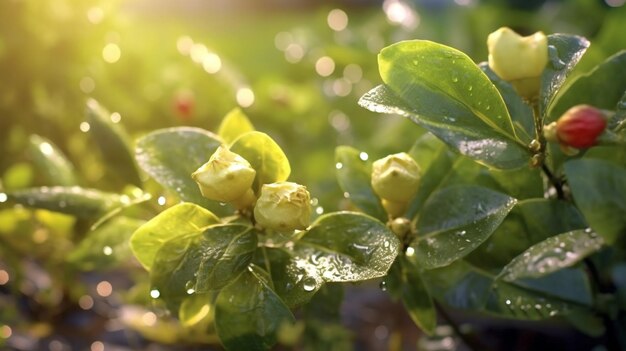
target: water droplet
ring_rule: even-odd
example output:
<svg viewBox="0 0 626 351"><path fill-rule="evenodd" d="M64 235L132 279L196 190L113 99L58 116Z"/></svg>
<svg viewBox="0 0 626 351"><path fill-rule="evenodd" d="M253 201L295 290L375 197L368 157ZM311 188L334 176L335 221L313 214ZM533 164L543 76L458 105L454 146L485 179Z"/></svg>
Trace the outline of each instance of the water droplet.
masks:
<svg viewBox="0 0 626 351"><path fill-rule="evenodd" d="M389 241L385 240L383 243L383 247L385 248L389 248L390 244Z"/></svg>
<svg viewBox="0 0 626 351"><path fill-rule="evenodd" d="M0 203L6 202L8 199L8 197L6 193L0 193Z"/></svg>
<svg viewBox="0 0 626 351"><path fill-rule="evenodd" d="M308 292L315 290L316 286L316 282L314 278L310 277L308 277L304 279L303 284L303 289Z"/></svg>
<svg viewBox="0 0 626 351"><path fill-rule="evenodd" d="M343 168L343 164L341 162L337 162L335 166L338 170Z"/></svg>
<svg viewBox="0 0 626 351"><path fill-rule="evenodd" d="M150 291L150 296L154 299L156 299L160 297L160 291L156 289L154 289Z"/></svg>
<svg viewBox="0 0 626 351"><path fill-rule="evenodd" d="M508 305L511 305L512 301L511 303L511 300L508 299L504 302Z"/></svg>
<svg viewBox="0 0 626 351"><path fill-rule="evenodd" d="M185 289L189 290L194 288L195 283L192 281L187 281L185 285Z"/></svg>
<svg viewBox="0 0 626 351"><path fill-rule="evenodd" d="M456 235L460 236L464 236L466 234L466 230L464 230L456 232Z"/></svg>
<svg viewBox="0 0 626 351"><path fill-rule="evenodd" d="M458 251L462 251L465 250L465 247L460 247L459 246Z"/></svg>
<svg viewBox="0 0 626 351"><path fill-rule="evenodd" d="M491 109L490 105L487 105L485 108L486 110L490 110Z"/></svg>
<svg viewBox="0 0 626 351"><path fill-rule="evenodd" d="M453 77L452 80L454 83L458 82L458 77Z"/></svg>
<svg viewBox="0 0 626 351"><path fill-rule="evenodd" d="M113 249L109 246L104 246L103 250L103 254L107 256L109 256L113 253Z"/></svg>
<svg viewBox="0 0 626 351"><path fill-rule="evenodd" d="M471 92L473 90L473 86L469 85L471 86L468 86L467 90Z"/></svg>
<svg viewBox="0 0 626 351"><path fill-rule="evenodd" d="M387 283L385 281L381 281L379 285L379 288L383 291L387 291Z"/></svg>
<svg viewBox="0 0 626 351"><path fill-rule="evenodd" d="M349 192L344 192L343 194L344 198L349 198L350 196Z"/></svg>
<svg viewBox="0 0 626 351"><path fill-rule="evenodd" d="M406 249L406 253L405 253L407 257L410 257L414 255L415 251L413 247L409 247Z"/></svg>
<svg viewBox="0 0 626 351"><path fill-rule="evenodd" d="M365 152L360 152L359 157L362 161L367 161L369 157L369 155Z"/></svg>

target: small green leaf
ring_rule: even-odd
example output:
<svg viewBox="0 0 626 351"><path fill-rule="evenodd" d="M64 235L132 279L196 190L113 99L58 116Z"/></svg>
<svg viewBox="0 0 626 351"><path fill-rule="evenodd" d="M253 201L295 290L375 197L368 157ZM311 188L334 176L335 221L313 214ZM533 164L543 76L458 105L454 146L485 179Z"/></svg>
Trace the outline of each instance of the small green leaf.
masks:
<svg viewBox="0 0 626 351"><path fill-rule="evenodd" d="M359 99L359 105L373 112L392 114L396 114L406 117L430 131L452 148L463 154L487 166L500 169L512 169L527 165L531 155L523 142L510 135L504 135L477 118L472 117L473 113L450 98L438 96L431 92L421 91L415 94L421 96L424 101L417 106L417 96L412 96L405 99L401 98L386 85L381 85L372 89ZM404 101L414 101L411 105Z"/></svg>
<svg viewBox="0 0 626 351"><path fill-rule="evenodd" d="M254 127L248 118L243 112L240 108L234 108L225 116L220 125L217 132L219 136L223 139L226 144L230 144L240 136L248 132L255 131Z"/></svg>
<svg viewBox="0 0 626 351"><path fill-rule="evenodd" d="M48 187L30 188L7 192L7 196L8 200L21 204L28 207L39 208L62 213L73 215L79 218L88 219L94 219L103 215L113 209L124 204L123 199L120 195L112 193L103 192L98 190L82 188L77 186L68 187L60 186Z"/></svg>
<svg viewBox="0 0 626 351"><path fill-rule="evenodd" d="M138 140L135 151L135 156L140 167L160 184L173 191L184 201L193 202L206 208L219 215L229 214L229 207L220 205L203 197L200 192L199 187L191 177L191 174L206 162L222 142L217 135L199 128L185 127L170 128L158 130L148 134Z"/></svg>
<svg viewBox="0 0 626 351"><path fill-rule="evenodd" d="M421 330L430 335L434 333L437 324L436 317L436 311L434 305L433 300L422 279L420 271L411 263L404 259L401 260L403 273L402 296L402 300L407 311L412 319Z"/></svg>
<svg viewBox="0 0 626 351"><path fill-rule="evenodd" d="M481 62L479 66L498 90L504 101L511 116L516 133L522 142L528 143L535 138L535 126L532 108L517 93L514 87L508 82L502 79L491 70L487 62Z"/></svg>
<svg viewBox="0 0 626 351"><path fill-rule="evenodd" d="M277 333L284 323L292 324L295 320L287 307L268 285L267 281L255 270L245 270L237 279L227 286L219 293L216 303L215 322L218 335L222 343L227 350L268 350L277 342Z"/></svg>
<svg viewBox="0 0 626 351"><path fill-rule="evenodd" d="M441 190L434 194L423 207L418 219L417 226L418 236L410 245L409 249L414 250L408 257L421 269L431 269L447 265L456 260L465 256L483 243L501 223L516 203L515 199L503 194L484 188L472 186L453 186Z"/></svg>
<svg viewBox="0 0 626 351"><path fill-rule="evenodd" d="M202 293L212 290L218 290L230 282L246 269L251 260L257 244L256 235L249 226L239 224L211 225L200 234L194 234L176 237L164 243L156 253L151 271L152 287L160 292L160 296L175 310L182 300L187 296L197 292Z"/></svg>
<svg viewBox="0 0 626 351"><path fill-rule="evenodd" d="M564 170L575 201L591 228L603 237L607 244L611 244L624 240L626 231L626 169L605 161L590 159L579 159L566 162L564 166Z"/></svg>
<svg viewBox="0 0 626 351"><path fill-rule="evenodd" d="M143 186L133 157L128 136L123 128L118 124L111 122L111 114L96 101L91 98L87 103L87 121L90 126L90 134L94 139L100 150L107 167L112 170L111 174L118 176L121 180L139 187Z"/></svg>
<svg viewBox="0 0 626 351"><path fill-rule="evenodd" d="M69 253L68 260L71 264L83 271L104 270L115 267L118 264L125 261L132 255L128 243L128 239L133 232L144 223L144 221L122 216L119 216L112 219L93 231L90 231L87 235L74 250Z"/></svg>
<svg viewBox="0 0 626 351"><path fill-rule="evenodd" d="M408 153L416 162L419 166L423 175L440 156L443 151L447 150L448 146L431 133L425 133L416 140L416 141L412 146Z"/></svg>
<svg viewBox="0 0 626 351"><path fill-rule="evenodd" d="M194 293L182 301L178 316L180 321L183 326L188 327L203 328L202 332L205 333L211 329L214 315L214 307L211 302L215 297L210 294L202 294Z"/></svg>
<svg viewBox="0 0 626 351"><path fill-rule="evenodd" d="M49 140L33 133L29 139L29 150L38 173L43 175L47 185L73 186L77 184L77 180L75 176L73 165L59 149Z"/></svg>
<svg viewBox="0 0 626 351"><path fill-rule="evenodd" d="M547 275L563 268L570 267L586 257L598 251L603 246L603 239L590 230L586 229L573 231L554 236L530 247L522 254L513 259L500 273L500 279L507 281L512 281L524 278L538 278Z"/></svg>
<svg viewBox="0 0 626 351"><path fill-rule="evenodd" d="M234 141L230 148L232 152L234 152L246 159L257 172L253 188L256 191L260 191L262 185L287 180L291 171L288 159L278 144L268 135L264 133L254 131L242 135Z"/></svg>
<svg viewBox="0 0 626 351"><path fill-rule="evenodd" d="M559 97L550 109L548 122L556 120L568 109L576 105L583 104L591 105L602 109L613 110L621 99L626 89L626 51L622 51L610 57L587 74L577 77Z"/></svg>
<svg viewBox="0 0 626 351"><path fill-rule="evenodd" d="M167 209L156 216L135 231L130 239L130 245L133 252L139 261L147 270L151 269L156 253L165 242L180 236L185 236L193 234L200 234L203 230L207 226L219 223L219 218L209 211L199 206L192 203L181 203Z"/></svg>
<svg viewBox="0 0 626 351"><path fill-rule="evenodd" d="M340 146L335 149L336 172L339 185L344 192L349 194L350 200L360 209L366 213L382 221L387 221L387 215L379 199L374 192L371 186L371 162L361 159L359 151L351 147L345 146Z"/></svg>
<svg viewBox="0 0 626 351"><path fill-rule="evenodd" d="M539 102L540 116L545 118L546 112L550 110L551 105L569 74L574 68L588 48L590 43L586 38L578 36L566 34L552 34L548 36L548 47L549 61L541 77L541 86ZM547 123L551 121L542 121L539 123Z"/></svg>

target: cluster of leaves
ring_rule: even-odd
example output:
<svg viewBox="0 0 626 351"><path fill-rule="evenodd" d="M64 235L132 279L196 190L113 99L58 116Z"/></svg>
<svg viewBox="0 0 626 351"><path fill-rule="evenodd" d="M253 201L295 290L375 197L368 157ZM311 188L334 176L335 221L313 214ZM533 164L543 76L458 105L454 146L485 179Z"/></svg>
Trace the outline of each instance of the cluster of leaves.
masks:
<svg viewBox="0 0 626 351"><path fill-rule="evenodd" d="M596 336L603 334L602 318L624 324L624 286L619 274L624 268L626 175L622 123L626 106L626 86L624 78L626 51L616 54L587 74L565 84L567 77L590 44L585 38L570 35L556 34L548 36L550 61L541 78L541 89L537 101L524 101L510 84L494 74L486 63L476 64L464 54L450 47L427 41L405 41L386 47L378 56L380 73L384 83L362 97L359 105L376 112L400 114L428 130L409 152L423 169L422 184L404 217L412 221L412 229L403 235L403 250L386 279L387 288L393 296L402 300L415 322L427 332L433 332L436 325L435 305L438 301L455 308L469 309L506 317L535 320L562 315L584 331ZM575 157L565 156L556 145L548 145L542 135L543 125L556 120L566 109L578 104L590 104L610 111L609 131L617 143L585 150ZM358 158L359 150L341 146L336 152L337 161L343 164L338 171L339 183L361 210L384 221L385 215L369 184L370 165Z"/></svg>

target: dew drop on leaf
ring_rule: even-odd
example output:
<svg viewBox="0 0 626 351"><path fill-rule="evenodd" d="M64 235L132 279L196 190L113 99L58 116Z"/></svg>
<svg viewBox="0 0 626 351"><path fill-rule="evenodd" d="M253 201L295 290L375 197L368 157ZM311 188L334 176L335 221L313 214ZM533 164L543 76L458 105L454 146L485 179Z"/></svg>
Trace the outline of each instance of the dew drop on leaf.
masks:
<svg viewBox="0 0 626 351"><path fill-rule="evenodd" d="M303 284L303 289L308 292L312 291L315 289L316 285L315 279L310 277L308 277L304 279Z"/></svg>

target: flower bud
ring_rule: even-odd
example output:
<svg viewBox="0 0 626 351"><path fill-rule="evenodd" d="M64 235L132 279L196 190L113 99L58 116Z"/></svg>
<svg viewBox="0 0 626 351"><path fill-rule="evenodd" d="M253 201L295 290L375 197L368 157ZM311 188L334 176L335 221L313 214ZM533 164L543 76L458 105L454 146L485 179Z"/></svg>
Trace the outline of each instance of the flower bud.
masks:
<svg viewBox="0 0 626 351"><path fill-rule="evenodd" d="M266 184L262 187L260 196L256 203L254 210L255 219L262 227L279 231L292 231L298 229L304 229L309 225L311 213L310 199L310 195L305 186L300 185L292 182L277 182L279 183Z"/></svg>
<svg viewBox="0 0 626 351"><path fill-rule="evenodd" d="M412 199L419 187L420 181L420 171L419 167L412 157L405 153L399 153L385 157L374 162L372 168L371 184L374 191L380 198L394 202L405 203Z"/></svg>
<svg viewBox="0 0 626 351"><path fill-rule="evenodd" d="M530 36L523 37L506 27L502 27L489 35L487 40L487 44L489 53L488 60L489 67L501 78L511 83L520 95L530 99L538 94L540 87L540 79L543 71L548 61L548 48L547 37L541 32L537 32Z"/></svg>
<svg viewBox="0 0 626 351"><path fill-rule="evenodd" d="M601 111L593 106L585 105L577 105L566 111L556 122L556 138L560 144L578 149L591 147L597 143L597 139L605 130L607 123L606 119Z"/></svg>
<svg viewBox="0 0 626 351"><path fill-rule="evenodd" d="M191 175L197 183L203 196L212 200L223 202L235 202L244 197L249 198L251 191L251 187L255 178L256 172L251 166L249 162L239 155L230 151L226 148L220 146L210 158L208 162L203 165Z"/></svg>

